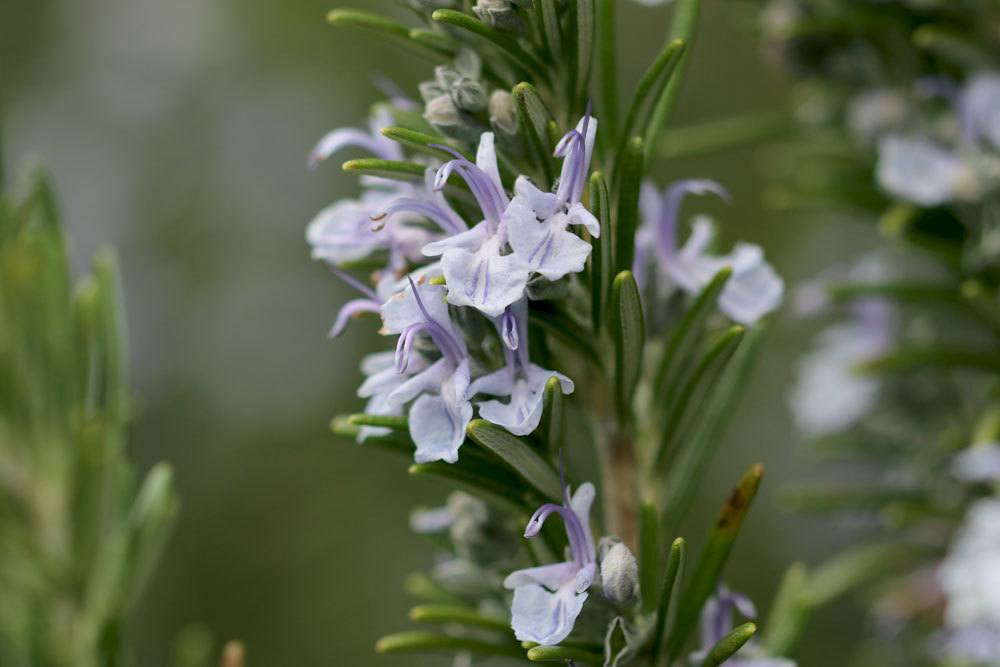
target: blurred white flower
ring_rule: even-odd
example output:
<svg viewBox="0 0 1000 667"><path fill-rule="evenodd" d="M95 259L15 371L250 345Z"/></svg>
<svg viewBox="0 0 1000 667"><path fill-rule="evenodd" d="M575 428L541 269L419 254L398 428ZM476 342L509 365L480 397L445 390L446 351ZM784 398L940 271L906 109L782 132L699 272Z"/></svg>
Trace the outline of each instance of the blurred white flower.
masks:
<svg viewBox="0 0 1000 667"><path fill-rule="evenodd" d="M947 599L945 621L947 630L943 649L952 656L997 665L1000 654L1000 542L1000 499L991 498L978 501L972 507L947 556L939 570L939 580Z"/></svg>
<svg viewBox="0 0 1000 667"><path fill-rule="evenodd" d="M848 427L867 414L876 401L880 385L877 379L857 373L857 367L883 354L891 343L891 311L889 305L876 301L868 301L863 304L853 320L830 327L819 336L816 346L800 363L799 376L790 396L792 414L798 428L809 437L821 437Z"/></svg>
<svg viewBox="0 0 1000 667"><path fill-rule="evenodd" d="M957 153L922 138L907 138L896 135L891 135L882 139L878 145L877 179L881 187L891 195L912 203L928 207L938 206L952 201L971 198L978 189L976 174Z"/></svg>

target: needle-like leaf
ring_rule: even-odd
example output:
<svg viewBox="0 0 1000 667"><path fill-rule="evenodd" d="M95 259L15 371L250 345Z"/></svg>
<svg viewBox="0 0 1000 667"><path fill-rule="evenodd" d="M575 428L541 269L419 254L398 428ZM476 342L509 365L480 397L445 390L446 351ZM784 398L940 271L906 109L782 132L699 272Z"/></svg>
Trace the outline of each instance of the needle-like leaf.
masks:
<svg viewBox="0 0 1000 667"><path fill-rule="evenodd" d="M502 428L482 419L475 419L469 425L467 431L472 440L498 457L533 487L551 500L560 500L562 493L559 478L550 465L527 443Z"/></svg>
<svg viewBox="0 0 1000 667"><path fill-rule="evenodd" d="M422 632L403 632L384 637L377 642L375 648L377 652L387 654L404 653L469 652L480 655L519 658L523 656L523 650L513 642L509 643L490 642L466 637L460 637Z"/></svg>
<svg viewBox="0 0 1000 667"><path fill-rule="evenodd" d="M728 497L712 532L702 551L681 597L677 615L666 645L667 655L675 657L679 654L696 624L703 605L716 589L722 572L758 489L763 472L762 466L756 464L744 476Z"/></svg>
<svg viewBox="0 0 1000 667"><path fill-rule="evenodd" d="M749 622L740 625L722 639L714 646L701 664L701 667L717 667L733 656L751 639L757 630L756 624Z"/></svg>
<svg viewBox="0 0 1000 667"><path fill-rule="evenodd" d="M644 176L644 143L642 137L633 137L627 143L620 159L618 186L618 199L614 229L615 271L618 272L632 269L635 247L635 237L639 221L639 199L642 181Z"/></svg>
<svg viewBox="0 0 1000 667"><path fill-rule="evenodd" d="M642 305L637 284L630 271L622 271L616 278L612 287L609 314L609 327L615 344L615 398L619 419L623 424L629 418L633 396L642 373L645 342L645 326Z"/></svg>

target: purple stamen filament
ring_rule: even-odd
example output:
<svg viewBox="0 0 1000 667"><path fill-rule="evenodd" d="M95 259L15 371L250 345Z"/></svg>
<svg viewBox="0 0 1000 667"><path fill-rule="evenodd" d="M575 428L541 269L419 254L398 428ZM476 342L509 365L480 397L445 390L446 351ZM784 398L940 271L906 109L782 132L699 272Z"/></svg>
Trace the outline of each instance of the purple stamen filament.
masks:
<svg viewBox="0 0 1000 667"><path fill-rule="evenodd" d="M559 505L552 503L548 503L540 507L534 514L529 522L525 532L525 537L532 537L540 531L543 523L550 514L555 513L562 517L566 530L572 556L575 563L581 568L590 564L591 560L587 543L586 531L579 518L568 505L568 500L564 500L565 505Z"/></svg>
<svg viewBox="0 0 1000 667"><path fill-rule="evenodd" d="M498 190L495 184L483 170L453 149L442 145L432 145L431 147L445 151L453 155L455 159L446 163L438 170L435 185L435 190L443 190L449 176L454 170L465 180L481 208L487 221L495 225L499 224L506 206L506 196Z"/></svg>

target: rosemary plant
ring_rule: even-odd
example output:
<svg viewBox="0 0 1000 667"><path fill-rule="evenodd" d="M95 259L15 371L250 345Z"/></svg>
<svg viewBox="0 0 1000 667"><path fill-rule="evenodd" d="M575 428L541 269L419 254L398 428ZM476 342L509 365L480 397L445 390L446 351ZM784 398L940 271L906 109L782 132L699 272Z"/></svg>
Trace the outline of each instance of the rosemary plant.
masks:
<svg viewBox="0 0 1000 667"><path fill-rule="evenodd" d="M858 665L1000 665L1000 608L997 577L1000 560L1000 402L1000 32L1000 9L995 2L773 0L765 5L763 23L770 51L798 75L799 97L809 136L785 154L786 202L837 210L878 230L878 245L851 267L832 267L801 291L800 311L835 319L803 363L791 406L804 433L814 438L817 454L871 468L864 483L834 489L788 489L787 502L804 511L868 516L873 539L811 572L797 566L787 580L783 597L796 617L848 590L860 589L872 606L877 630L874 641L858 650ZM778 651L797 634L782 632L766 645Z"/></svg>
<svg viewBox="0 0 1000 667"><path fill-rule="evenodd" d="M152 569L172 523L177 507L169 466L154 465L137 489L136 475L126 456L126 432L130 417L117 270L111 253L98 255L92 273L72 286L64 239L49 186L40 174L32 180L27 196L21 201L0 192L0 450L0 664L12 667L92 667L121 664L123 626Z"/></svg>
<svg viewBox="0 0 1000 667"><path fill-rule="evenodd" d="M730 198L723 185L702 179L683 180L661 190L646 179L680 90L699 15L699 0L677 0L659 53L630 94L620 98L615 31L617 0L409 0L414 26L363 10L332 10L327 19L336 26L369 29L432 65L416 99L389 83L366 129L336 129L320 140L309 158L314 167L349 145L371 154L343 165L361 178L362 193L320 211L307 230L313 255L360 294L338 314L331 334L336 337L353 319L373 315L396 348L363 359L365 413L335 418L334 432L412 460L411 474L442 479L457 488L442 508L413 513L413 529L437 539L446 557L431 570L408 581L409 592L423 600L410 616L427 629L386 636L376 647L384 653L446 652L465 665L471 656L602 665L793 665L754 641L754 604L723 586L722 573L761 480L761 466L752 466L727 499L687 573L685 541L674 538L713 457L750 369L766 315L780 306L784 285L756 245L741 243L726 253L713 249L713 222L706 217L684 218L681 205L692 195ZM591 446L596 448L600 479L581 479L577 473Z"/></svg>

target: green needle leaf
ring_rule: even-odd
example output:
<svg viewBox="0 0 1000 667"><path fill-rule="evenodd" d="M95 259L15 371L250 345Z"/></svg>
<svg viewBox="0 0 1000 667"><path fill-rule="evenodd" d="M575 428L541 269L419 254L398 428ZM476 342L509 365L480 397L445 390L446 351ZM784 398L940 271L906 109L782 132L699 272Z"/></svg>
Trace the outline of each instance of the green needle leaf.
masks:
<svg viewBox="0 0 1000 667"><path fill-rule="evenodd" d="M750 622L739 626L716 644L709 653L705 660L701 663L701 667L717 667L736 654L753 636L756 632L757 628L754 623Z"/></svg>
<svg viewBox="0 0 1000 667"><path fill-rule="evenodd" d="M663 472L676 444L682 440L682 436L691 429L698 418L706 410L715 387L719 385L727 367L744 338L745 330L742 326L737 325L728 329L711 344L709 348L700 358L698 364L674 395L675 400L670 402L664 421L660 443L654 460L656 468Z"/></svg>
<svg viewBox="0 0 1000 667"><path fill-rule="evenodd" d="M547 187L552 182L554 171L551 144L548 137L550 124L554 122L552 114L540 97L536 89L530 83L522 82L513 88L512 95L514 97L521 127L528 139L528 143L544 181L543 187Z"/></svg>
<svg viewBox="0 0 1000 667"><path fill-rule="evenodd" d="M540 431L543 437L550 455L554 456L564 447L565 429L565 398L562 392L560 380L556 377L552 377L547 381L544 391L544 405Z"/></svg>
<svg viewBox="0 0 1000 667"><path fill-rule="evenodd" d="M472 33L497 46L510 61L530 73L543 80L547 79L548 70L544 63L526 51L518 44L516 39L492 28L472 16L456 10L444 9L438 9L431 14L434 21L454 26Z"/></svg>
<svg viewBox="0 0 1000 667"><path fill-rule="evenodd" d="M449 160L455 157L450 153L439 146L447 146L458 152L471 161L475 161L473 157L467 154L456 144L452 141L439 135L437 136L400 127L386 127L381 130L382 135L404 146L432 156Z"/></svg>
<svg viewBox="0 0 1000 667"><path fill-rule="evenodd" d="M966 68L971 70L996 68L997 59L967 35L940 26L930 25L923 25L914 31L912 39L914 44L919 48L929 51L962 68Z"/></svg>
<svg viewBox="0 0 1000 667"><path fill-rule="evenodd" d="M748 114L713 120L668 130L664 140L658 148L659 157L666 159L678 159L704 156L745 146L754 145L788 135L794 131L795 123L786 114L768 112Z"/></svg>
<svg viewBox="0 0 1000 667"><path fill-rule="evenodd" d="M673 39L667 43L647 70L642 77L627 111L623 127L623 138L632 135L638 125L641 128L639 134L645 136L653 109L653 100L657 99L677 68L685 49L685 42L680 39ZM639 123L640 115L648 107L649 114L643 123Z"/></svg>
<svg viewBox="0 0 1000 667"><path fill-rule="evenodd" d="M587 94L593 67L593 58L595 35L595 13L594 0L577 0L576 6L577 32L577 57L576 85L577 93L574 101L586 102Z"/></svg>
<svg viewBox="0 0 1000 667"><path fill-rule="evenodd" d="M597 25L599 48L599 69L601 89L601 121L612 146L617 145L615 140L618 136L618 94L617 83L618 77L617 68L616 3L620 0L597 0Z"/></svg>
<svg viewBox="0 0 1000 667"><path fill-rule="evenodd" d="M409 47L415 52L423 56L436 60L449 57L450 53L442 50L438 44L431 44L424 38L416 39L408 27L398 22L377 14L360 10L344 8L331 10L327 15L327 20L331 25L338 26L361 27L398 40L404 45Z"/></svg>
<svg viewBox="0 0 1000 667"><path fill-rule="evenodd" d="M685 435L672 461L664 484L665 494L661 504L663 509L662 525L671 530L678 526L693 503L700 481L704 479L734 412L738 401L743 396L764 330L759 326L752 330L748 340L740 345L722 378L717 382L707 401L707 407L699 407L698 428L689 436Z"/></svg>
<svg viewBox="0 0 1000 667"><path fill-rule="evenodd" d="M928 501L927 492L918 488L881 488L877 485L857 485L839 488L819 487L812 485L789 485L782 489L778 496L778 503L783 507L798 513L820 513L860 512L875 513L893 503L920 504Z"/></svg>
<svg viewBox="0 0 1000 667"><path fill-rule="evenodd" d="M475 419L469 425L467 431L472 440L501 459L533 487L552 500L559 500L562 495L561 485L558 476L551 467L531 446L502 428L482 419Z"/></svg>
<svg viewBox="0 0 1000 667"><path fill-rule="evenodd" d="M641 598L643 611L648 614L656 610L657 598L657 587L659 575L659 540L658 523L659 519L655 506L649 502L643 502L640 512L640 539L639 572Z"/></svg>
<svg viewBox="0 0 1000 667"><path fill-rule="evenodd" d="M129 580L122 590L128 593L127 605L134 604L152 573L166 542L179 510L179 502L174 491L173 472L170 464L158 463L150 471L143 482L129 515L130 550L128 574Z"/></svg>
<svg viewBox="0 0 1000 667"><path fill-rule="evenodd" d="M881 542L862 546L837 554L814 570L808 581L805 593L808 600L813 606L822 606L871 581L879 579L891 573L905 571L920 555L912 546L898 542Z"/></svg>
<svg viewBox="0 0 1000 667"><path fill-rule="evenodd" d="M901 373L912 372L934 367L941 368L960 368L995 373L1000 372L1000 353L986 353L975 350L936 348L902 348L857 367L857 371L863 373Z"/></svg>
<svg viewBox="0 0 1000 667"><path fill-rule="evenodd" d="M410 181L423 179L428 166L413 162L388 160L376 158L364 158L347 161L342 166L343 171L354 172L398 180Z"/></svg>
<svg viewBox="0 0 1000 667"><path fill-rule="evenodd" d="M615 257L615 272L631 270L634 256L635 235L638 225L640 192L644 173L644 143L642 137L633 137L627 143L621 158L617 210L614 239Z"/></svg>
<svg viewBox="0 0 1000 667"><path fill-rule="evenodd" d="M375 651L382 654L443 652L450 653L469 652L481 655L519 658L523 657L523 650L514 643L503 644L462 637L458 637L421 632L403 632L384 637L376 643Z"/></svg>
<svg viewBox="0 0 1000 667"><path fill-rule="evenodd" d="M806 566L801 563L795 563L786 571L774 600L765 628L765 632L762 642L768 653L776 656L789 655L796 647L811 614L811 606L806 597L805 591L809 575Z"/></svg>
<svg viewBox="0 0 1000 667"><path fill-rule="evenodd" d="M562 36L558 16L558 10L556 6L556 0L538 0L538 11L541 17L542 33L548 50L551 56L555 59L562 57L563 51Z"/></svg>
<svg viewBox="0 0 1000 667"><path fill-rule="evenodd" d="M656 616L652 646L652 664L656 664L661 648L666 629L671 605L674 598L676 584L683 571L686 558L686 544L683 538L676 538L672 545L668 557L667 567L656 610Z"/></svg>
<svg viewBox="0 0 1000 667"><path fill-rule="evenodd" d="M763 472L763 466L755 465L744 476L728 497L714 528L700 555L691 577L681 597L676 619L667 643L667 655L678 656L697 622L702 607L715 590L730 553L759 487Z"/></svg>
<svg viewBox="0 0 1000 667"><path fill-rule="evenodd" d="M436 477L450 482L500 509L519 514L527 510L527 503L521 501L528 495L522 489L497 481L488 469L484 471L471 470L467 467L447 463L436 462L411 465L408 471L410 475Z"/></svg>
<svg viewBox="0 0 1000 667"><path fill-rule="evenodd" d="M682 376L693 358L693 353L702 339L702 332L706 321L715 310L717 299L732 274L731 268L727 267L722 269L704 289L690 307L668 341L654 384L653 397L669 396L670 388L678 386Z"/></svg>
<svg viewBox="0 0 1000 667"><path fill-rule="evenodd" d="M596 348L592 337L588 329L580 324L573 316L557 308L551 306L551 302L535 302L529 315L529 320L532 325L536 326L571 349L577 352L597 370L603 371L604 367L602 359Z"/></svg>
<svg viewBox="0 0 1000 667"><path fill-rule="evenodd" d="M422 572L416 572L408 575L404 583L404 589L410 596L428 601L437 605L455 608L465 607L471 609L462 598L448 591L426 574Z"/></svg>
<svg viewBox="0 0 1000 667"><path fill-rule="evenodd" d="M450 59L454 58L458 48L456 43L448 36L436 31L418 28L414 28L409 30L409 36L412 41L424 47L441 55L442 57Z"/></svg>
<svg viewBox="0 0 1000 667"><path fill-rule="evenodd" d="M361 414L355 414L347 417L347 422L353 425L362 426L383 427L398 431L408 431L408 418L401 416Z"/></svg>
<svg viewBox="0 0 1000 667"><path fill-rule="evenodd" d="M637 284L630 271L622 271L616 278L612 287L610 310L610 326L614 340L616 360L615 371L615 391L616 405L620 421L624 424L629 417L633 396L641 376L645 341L645 329L642 305Z"/></svg>
<svg viewBox="0 0 1000 667"><path fill-rule="evenodd" d="M683 40L687 47L674 73L660 95L655 105L644 135L646 150L651 153L655 151L660 134L666 125L679 96L690 55L690 50L696 30L700 11L700 0L677 0L670 29L670 38Z"/></svg>
<svg viewBox="0 0 1000 667"><path fill-rule="evenodd" d="M333 25L346 25L362 27L403 39L409 39L409 28L402 24L375 13L352 9L334 9L327 13L327 21Z"/></svg>
<svg viewBox="0 0 1000 667"><path fill-rule="evenodd" d="M397 432L384 436L370 436L364 442L365 447L375 447L412 460L415 447L408 435ZM361 426L351 422L349 416L337 416L331 422L330 427L332 432L336 435L352 441L356 440L361 430Z"/></svg>
<svg viewBox="0 0 1000 667"><path fill-rule="evenodd" d="M423 623L434 623L455 624L482 628L504 632L511 632L510 624L506 618L482 614L475 610L465 606L445 605L421 605L411 609L409 614L411 621Z"/></svg>
<svg viewBox="0 0 1000 667"><path fill-rule="evenodd" d="M590 665L602 665L604 661L604 655L583 649L565 646L537 646L528 650L527 655L528 660L534 662L563 662L574 661L581 664Z"/></svg>
<svg viewBox="0 0 1000 667"><path fill-rule="evenodd" d="M598 219L600 224L600 239L592 239L592 250L590 260L590 272L592 299L592 325L595 331L599 333L604 313L604 305L608 302L612 279L612 264L613 260L610 197L607 184L601 172L594 172L590 179L590 208Z"/></svg>

